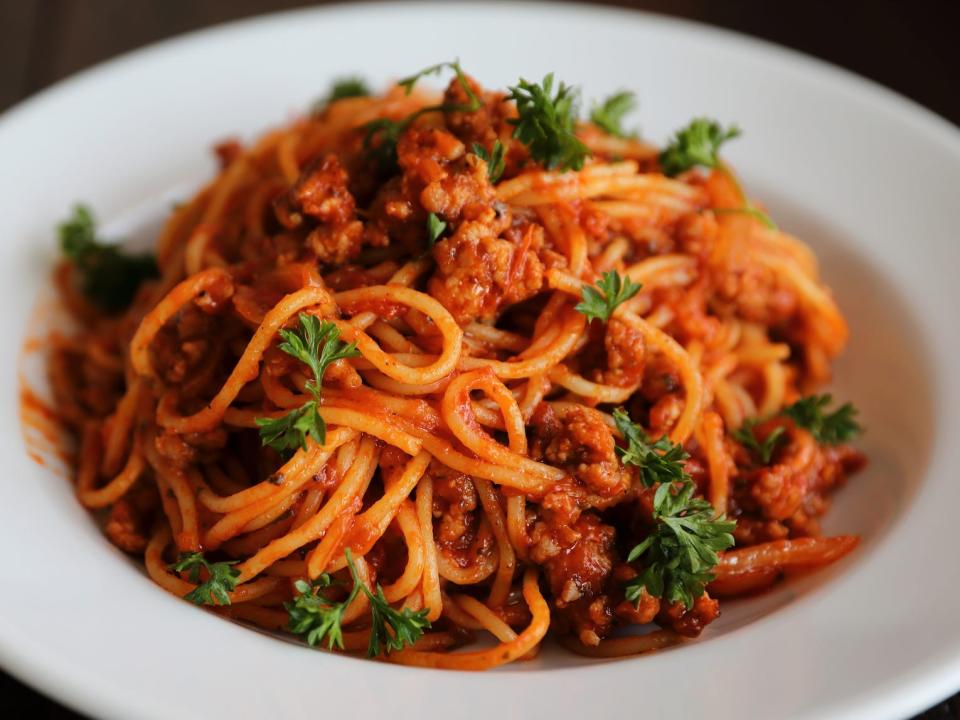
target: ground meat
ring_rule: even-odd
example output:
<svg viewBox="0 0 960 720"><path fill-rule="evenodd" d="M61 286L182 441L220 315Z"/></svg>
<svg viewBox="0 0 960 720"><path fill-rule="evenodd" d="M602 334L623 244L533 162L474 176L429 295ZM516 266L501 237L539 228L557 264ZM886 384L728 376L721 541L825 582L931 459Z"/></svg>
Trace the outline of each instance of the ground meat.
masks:
<svg viewBox="0 0 960 720"><path fill-rule="evenodd" d="M683 603L677 603L663 604L655 621L663 627L669 628L686 637L697 637L707 625L719 616L719 602L705 593L695 600L692 608L688 611Z"/></svg>
<svg viewBox="0 0 960 720"><path fill-rule="evenodd" d="M458 110L445 112L445 122L448 129L469 148L476 144L490 152L496 141L500 140L505 150L505 177L511 177L525 164L530 155L523 144L512 140L513 126L509 121L517 116L515 104L507 102L503 93L484 90L475 80L467 76L466 81L474 95L480 98L482 104L479 109L469 112ZM444 104L464 106L470 103L471 99L458 78L454 78L448 86L444 96Z"/></svg>
<svg viewBox="0 0 960 720"><path fill-rule="evenodd" d="M684 399L678 393L668 393L659 398L652 406L649 413L649 428L651 436L658 437L667 434L671 428L675 425L682 413L685 405Z"/></svg>
<svg viewBox="0 0 960 720"><path fill-rule="evenodd" d="M435 128L412 128L401 137L397 145L398 162L403 173L402 185L405 196L418 201L425 211L434 213L447 221L456 221L462 217L475 218L493 203L495 196L484 167L473 154L467 155L463 143L448 132Z"/></svg>
<svg viewBox="0 0 960 720"><path fill-rule="evenodd" d="M676 241L681 251L686 254L692 255L701 259L706 259L715 246L719 232L719 226L714 215L706 213L694 213L683 217L678 221L676 231Z"/></svg>
<svg viewBox="0 0 960 720"><path fill-rule="evenodd" d="M445 123L449 130L467 146L477 143L486 147L491 145L499 138L512 133L513 127L506 121L517 114L514 107L505 102L505 94L498 92L485 91L473 78L467 77L466 81L471 91L482 103L479 109L469 112L454 110L445 112ZM444 104L450 106L464 106L470 103L471 99L459 79L455 77L448 86L444 95Z"/></svg>
<svg viewBox="0 0 960 720"><path fill-rule="evenodd" d="M719 314L733 314L746 320L767 325L779 325L790 319L797 310L798 304L796 295L790 290L779 285L774 271L756 263L744 263L738 266L725 266L717 270L713 277L714 293L711 299L711 307Z"/></svg>
<svg viewBox="0 0 960 720"><path fill-rule="evenodd" d="M124 551L133 554L140 554L145 550L155 511L159 503L156 486L138 481L127 494L111 505L104 522L104 533L113 544Z"/></svg>
<svg viewBox="0 0 960 720"><path fill-rule="evenodd" d="M619 620L627 624L644 625L653 621L660 611L661 603L659 599L649 594L646 588L642 588L638 599L634 601L624 599L615 606L614 613ZM618 567L615 573L615 580L620 588L638 574L630 566L624 565ZM629 573L620 571L620 567L628 569Z"/></svg>
<svg viewBox="0 0 960 720"><path fill-rule="evenodd" d="M613 434L598 412L583 406L566 407L557 411L542 403L531 419L534 429L533 454L547 463L563 469L593 492L605 497L610 497L626 490L629 485L630 475L625 471L616 454Z"/></svg>
<svg viewBox="0 0 960 720"><path fill-rule="evenodd" d="M452 237L437 243L432 253L437 265L437 271L429 280L428 291L448 309L459 323L465 324L477 319L492 319L502 305L518 303L538 293L543 284L543 267L532 248L542 236L542 229L534 225L526 226L518 243L497 237L485 221L469 221L461 224Z"/></svg>
<svg viewBox="0 0 960 720"><path fill-rule="evenodd" d="M563 607L583 597L594 597L600 593L613 567L613 547L615 531L612 527L605 525L592 513L584 513L571 525L542 521L535 524L531 537L530 558L543 566L557 607Z"/></svg>
<svg viewBox="0 0 960 720"><path fill-rule="evenodd" d="M108 538L115 546L128 553L135 554L141 553L145 550L147 543L145 528L141 527L142 522L133 504L128 499L121 499L114 503L111 507L104 526L104 532Z"/></svg>
<svg viewBox="0 0 960 720"><path fill-rule="evenodd" d="M349 178L336 155L330 154L309 164L289 193L289 204L304 217L317 222L307 238L307 245L321 262L331 264L341 264L357 255L365 237L363 225L355 216L355 200L348 189Z"/></svg>
<svg viewBox="0 0 960 720"><path fill-rule="evenodd" d="M571 523L546 511L535 524L531 533L530 559L543 567L555 607L562 613L563 619L586 644L595 644L611 630L613 622L612 609L608 598L602 594L613 568L615 531L611 526L602 524L597 516L591 513L584 513Z"/></svg>
<svg viewBox="0 0 960 720"><path fill-rule="evenodd" d="M604 346L606 357L606 370L595 370L593 378L596 382L622 387L632 387L640 384L644 375L646 354L643 336L639 331L622 321L614 318L607 323L604 338Z"/></svg>
<svg viewBox="0 0 960 720"><path fill-rule="evenodd" d="M562 608L558 608L558 612L569 631L573 632L584 645L597 646L604 637L608 636L613 629L615 621L614 614L608 595L601 595L594 598L582 598Z"/></svg>
<svg viewBox="0 0 960 720"><path fill-rule="evenodd" d="M783 421L788 441L776 454L775 462L769 466L762 467L747 474L751 496L756 502L765 518L772 520L783 520L789 517L799 509L811 482L819 473L819 454L814 440L809 433L794 426L787 421Z"/></svg>
<svg viewBox="0 0 960 720"><path fill-rule="evenodd" d="M462 552L469 548L475 538L476 512L478 505L478 497L472 481L469 477L434 460L427 471L433 481L433 514L437 520L434 533L437 544L443 549L452 552Z"/></svg>
<svg viewBox="0 0 960 720"><path fill-rule="evenodd" d="M157 435L154 443L158 453L173 464L180 467L184 467L192 463L196 460L196 449L186 443L181 435L168 429L161 434Z"/></svg>
<svg viewBox="0 0 960 720"><path fill-rule="evenodd" d="M733 478L734 490L729 513L738 520L734 534L738 547L794 537L817 536L820 530L818 520L829 508L829 494L851 474L862 468L865 462L864 454L847 446L817 446L810 434L780 417L757 426L757 437L762 440L771 429L780 426L787 428L787 443L776 451L769 466L754 467L748 455L737 453L738 475Z"/></svg>

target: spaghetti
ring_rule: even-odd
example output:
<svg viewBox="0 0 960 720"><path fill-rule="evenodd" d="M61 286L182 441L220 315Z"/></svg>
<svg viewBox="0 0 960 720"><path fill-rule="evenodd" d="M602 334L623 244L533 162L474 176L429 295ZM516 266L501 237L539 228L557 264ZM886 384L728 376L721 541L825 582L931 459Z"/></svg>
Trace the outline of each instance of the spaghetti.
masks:
<svg viewBox="0 0 960 720"><path fill-rule="evenodd" d="M84 326L76 338L56 338L49 369L61 419L80 439L75 482L80 503L101 513L109 540L144 561L157 584L229 617L412 665L478 670L534 656L549 630L576 652L599 658L647 652L695 636L720 613L717 599L769 588L783 573L830 563L856 546L856 537L821 538L818 523L833 490L864 461L803 396L829 380L829 364L846 343L847 327L806 246L770 224L748 201L729 166L708 160L672 172L679 146L668 156L599 120L532 132L531 117L545 103L562 116L569 88L522 84L508 95L483 89L451 63L455 76L441 99L412 90L416 77L379 96L342 97L245 147L234 141L217 146L223 169L212 182L173 212L156 244L156 265L119 315L84 294L81 263L66 264L56 273L65 298ZM684 580L669 559L674 520L702 523L707 552ZM476 635L487 635L492 647L455 651ZM658 628L638 635L624 629L652 623Z"/></svg>

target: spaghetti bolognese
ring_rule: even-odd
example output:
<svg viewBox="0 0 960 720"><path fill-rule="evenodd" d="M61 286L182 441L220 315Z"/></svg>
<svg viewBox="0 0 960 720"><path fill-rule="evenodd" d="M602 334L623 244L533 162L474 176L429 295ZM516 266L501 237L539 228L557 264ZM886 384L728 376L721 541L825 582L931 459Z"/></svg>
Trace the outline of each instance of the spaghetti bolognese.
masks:
<svg viewBox="0 0 960 720"><path fill-rule="evenodd" d="M216 146L222 168L214 180L171 213L151 256L132 256L98 238L92 213L80 207L60 229L65 258L55 277L82 328L74 337L55 337L49 368L59 417L80 439L75 482L81 504L100 513L108 539L144 561L150 577L168 591L237 620L295 634L315 645L428 667L483 669L535 656L549 629L576 653L604 657L645 653L698 635L719 613L719 599L759 591L791 572L829 564L857 546L854 536L823 537L818 526L834 490L865 461L848 443L859 430L853 407L814 393L830 379L830 364L846 343L847 326L808 249L752 203L718 150L740 130L697 118L659 149L622 127L633 96L619 92L578 120L576 90L549 77L498 92L486 90L453 62L432 66L374 97L358 79L342 83L311 113L245 146L233 140ZM453 76L440 98L419 89L422 77L445 72ZM493 637L494 646L458 650L482 633Z"/></svg>

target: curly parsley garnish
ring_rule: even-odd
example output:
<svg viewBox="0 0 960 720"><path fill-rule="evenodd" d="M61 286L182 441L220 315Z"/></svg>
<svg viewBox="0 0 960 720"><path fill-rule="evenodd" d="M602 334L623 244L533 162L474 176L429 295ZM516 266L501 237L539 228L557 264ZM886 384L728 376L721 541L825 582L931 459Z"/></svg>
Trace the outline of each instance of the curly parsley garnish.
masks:
<svg viewBox="0 0 960 720"><path fill-rule="evenodd" d="M231 605L229 593L236 588L239 571L232 567L238 561L207 562L202 552L182 553L177 562L169 566L173 570L179 572L187 571L190 582L197 584L196 588L183 597L198 605ZM201 583L201 570L206 570L208 578Z"/></svg>
<svg viewBox="0 0 960 720"><path fill-rule="evenodd" d="M660 153L659 161L664 174L672 177L699 165L710 168L715 168L720 164L719 149L724 142L740 135L740 129L735 125L725 129L717 122L706 118L693 119L688 126L678 131L665 149Z"/></svg>
<svg viewBox="0 0 960 720"><path fill-rule="evenodd" d="M492 147L492 151L488 152L483 146L473 142L471 149L473 153L485 161L487 165L487 171L490 182L494 185L501 177L505 168L505 161L504 157L505 149L501 142L498 138Z"/></svg>
<svg viewBox="0 0 960 720"><path fill-rule="evenodd" d="M642 289L642 284L633 282L628 276L621 276L615 271L603 272L601 279L596 284L598 289L586 284L582 288L582 301L574 308L591 320L598 319L604 322L608 321L616 307L635 296Z"/></svg>
<svg viewBox="0 0 960 720"><path fill-rule="evenodd" d="M334 583L325 572L311 584L299 579L294 585L299 594L292 601L285 603L289 618L288 630L303 636L309 645L314 646L326 639L328 649L343 648L342 625L343 614L360 592L364 592L370 602L371 618L371 633L367 651L367 657L373 657L413 645L432 624L427 618L428 610L424 609L415 612L407 608L397 611L388 603L379 584L372 592L358 575L349 547L345 552L354 587L344 601L338 602L328 599L323 591Z"/></svg>
<svg viewBox="0 0 960 720"><path fill-rule="evenodd" d="M806 396L786 408L781 412L790 418L799 426L809 431L819 444L835 445L847 442L861 432L862 428L856 420L857 410L849 401L832 412L825 412L833 399L831 394Z"/></svg>
<svg viewBox="0 0 960 720"><path fill-rule="evenodd" d="M575 136L577 90L560 81L554 94L554 77L551 73L545 76L541 84L531 83L521 78L516 86L509 88L509 98L515 101L519 117L508 121L515 126L513 136L528 147L531 157L548 169L580 170L591 151Z"/></svg>
<svg viewBox="0 0 960 720"><path fill-rule="evenodd" d="M622 463L632 465L641 469L641 479L645 487L653 487L659 483L684 482L688 477L684 468L684 463L690 456L679 444L674 444L665 436L653 443L641 427L633 422L623 408L618 408L612 413L617 428L622 434L627 442L627 448L616 447L616 451Z"/></svg>
<svg viewBox="0 0 960 720"><path fill-rule="evenodd" d="M128 307L144 279L156 278L160 274L153 256L146 254L127 254L116 246L103 244L97 239L95 221L91 212L86 206L78 205L74 207L73 215L58 226L61 250L79 271L83 294L102 310L112 313L118 312Z"/></svg>
<svg viewBox="0 0 960 720"><path fill-rule="evenodd" d="M754 430L755 426L760 422L758 418L747 418L742 426L733 432L732 436L746 448L756 454L764 466L769 463L776 448L783 439L785 428L781 426L776 427L768 433L762 443L757 440Z"/></svg>
<svg viewBox="0 0 960 720"><path fill-rule="evenodd" d="M695 600L703 594L706 586L714 577L710 570L718 563L717 553L734 546L733 532L736 522L717 516L713 507L705 499L693 497L695 486L690 479L679 487L672 483L661 483L654 496L653 507L654 528L648 536L631 550L628 556L628 563L643 558L644 570L625 585L625 597L632 602L638 602L644 589L652 596L666 599L671 602L682 602L688 610L692 608Z"/></svg>
<svg viewBox="0 0 960 720"><path fill-rule="evenodd" d="M326 102L331 102L347 98L360 97L365 97L370 95L370 91L364 79L359 77L346 77L335 81Z"/></svg>
<svg viewBox="0 0 960 720"><path fill-rule="evenodd" d="M282 351L306 364L311 370L313 378L307 382L305 388L312 398L301 406L278 418L257 418L256 423L259 428L262 443L271 447L282 454L301 448L306 449L306 439L309 434L318 445L326 441L326 427L319 410L323 376L328 366L337 360L359 356L355 343L346 344L339 339L340 331L333 323L326 321L321 322L317 317L306 313L300 313L298 319L300 327L296 330L281 329L279 333L284 341L279 347Z"/></svg>
<svg viewBox="0 0 960 720"><path fill-rule="evenodd" d="M364 79L357 76L346 77L335 80L327 96L315 102L313 106L313 112L317 113L321 111L332 103L336 101L348 98L361 97L365 97L370 96L371 92Z"/></svg>
<svg viewBox="0 0 960 720"><path fill-rule="evenodd" d="M468 99L467 103L443 103L422 108L399 120L380 118L367 123L363 127L365 132L364 147L370 157L377 161L383 171L392 171L396 169L396 144L402 134L422 115L433 112L474 112L482 107L482 101L473 90L458 61L438 63L399 81L398 85L404 88L407 94L411 93L417 82L426 75L437 74L447 68L452 70Z"/></svg>
<svg viewBox="0 0 960 720"><path fill-rule="evenodd" d="M637 106L635 95L629 91L620 91L606 99L602 104L594 106L590 115L591 122L609 134L620 137L630 137L635 135L624 130L622 124L623 118Z"/></svg>
<svg viewBox="0 0 960 720"><path fill-rule="evenodd" d="M613 412L614 422L627 441L627 448L616 448L622 462L641 468L641 482L648 488L657 487L653 502L653 518L655 525L648 536L629 552L628 563L643 558L644 570L625 586L626 599L638 603L644 587L651 596L684 603L688 610L714 576L709 571L719 562L716 553L734 545L732 534L736 522L719 515L705 499L693 497L695 486L691 477L686 472L684 462L689 456L681 446L664 437L654 443L623 409L619 408Z"/></svg>
<svg viewBox="0 0 960 720"><path fill-rule="evenodd" d="M283 604L289 615L288 630L293 633L302 636L312 648L326 640L328 649L343 648L342 630L341 626L343 613L359 592L357 585L344 602L335 602L328 599L322 592L334 583L329 574L323 573L311 583L298 579L294 584L298 594L293 600Z"/></svg>

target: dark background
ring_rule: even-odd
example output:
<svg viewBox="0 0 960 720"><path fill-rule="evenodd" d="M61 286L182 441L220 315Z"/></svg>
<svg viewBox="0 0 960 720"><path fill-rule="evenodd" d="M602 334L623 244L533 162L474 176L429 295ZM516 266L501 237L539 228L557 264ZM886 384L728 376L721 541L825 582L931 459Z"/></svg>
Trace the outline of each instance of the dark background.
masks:
<svg viewBox="0 0 960 720"><path fill-rule="evenodd" d="M847 68L890 87L960 125L960 96L957 79L960 68L960 40L956 31L960 20L960 0L811 0L776 2L765 0L624 0L608 3L692 19L747 33L809 53ZM216 23L310 3L283 0L0 0L0 111L59 80L93 64L148 43ZM58 720L80 717L37 695L0 671L0 716ZM960 718L960 695L922 715L923 720Z"/></svg>

